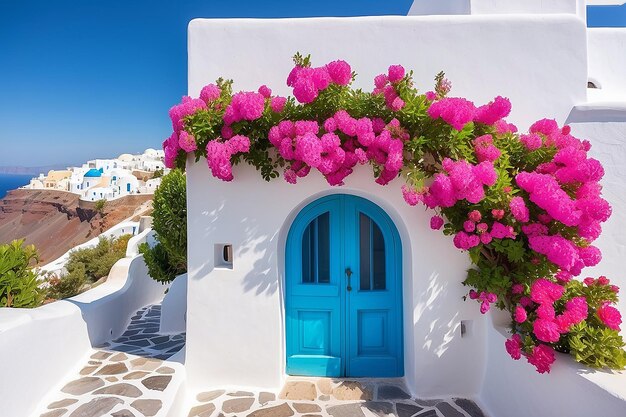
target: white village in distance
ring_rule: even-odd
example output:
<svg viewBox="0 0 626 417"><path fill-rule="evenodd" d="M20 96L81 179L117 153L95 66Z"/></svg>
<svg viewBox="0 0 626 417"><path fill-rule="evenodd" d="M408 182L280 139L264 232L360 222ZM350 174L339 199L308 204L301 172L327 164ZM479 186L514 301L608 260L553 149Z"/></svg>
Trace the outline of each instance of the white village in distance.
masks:
<svg viewBox="0 0 626 417"><path fill-rule="evenodd" d="M78 167L68 167L64 170L50 170L46 176L42 173L37 177L31 179L29 184L22 187L24 189L39 190L53 190L70 192L79 195L81 200L87 201L112 200L128 195L137 194L153 194L161 182L161 176L170 172L163 164L164 154L163 150L147 149L140 155L123 154L116 158L90 160Z"/></svg>

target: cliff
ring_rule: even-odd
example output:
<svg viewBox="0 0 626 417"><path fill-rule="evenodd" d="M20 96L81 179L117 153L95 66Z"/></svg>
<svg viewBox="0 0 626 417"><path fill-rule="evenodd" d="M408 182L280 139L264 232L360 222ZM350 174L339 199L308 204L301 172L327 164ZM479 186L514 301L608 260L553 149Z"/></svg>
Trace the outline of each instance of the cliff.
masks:
<svg viewBox="0 0 626 417"><path fill-rule="evenodd" d="M40 255L39 264L44 264L57 258L73 247L93 238L121 221L141 214L151 207L147 202L152 199L152 195L134 195L107 202L101 214L96 210L93 203L79 201L78 195L62 191L42 190L15 190L9 192L0 202L0 243L7 243L15 239L25 239L26 244L35 244Z"/></svg>

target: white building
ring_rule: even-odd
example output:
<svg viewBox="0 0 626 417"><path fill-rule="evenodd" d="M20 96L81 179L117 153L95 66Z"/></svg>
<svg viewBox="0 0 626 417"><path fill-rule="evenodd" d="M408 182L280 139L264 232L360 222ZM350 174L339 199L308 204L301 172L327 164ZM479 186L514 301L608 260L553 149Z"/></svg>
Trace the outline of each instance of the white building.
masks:
<svg viewBox="0 0 626 417"><path fill-rule="evenodd" d="M188 265L186 374L189 392L212 386L242 386L278 389L289 374L296 374L303 361L315 362L329 376L403 376L412 394L420 398L455 396L476 398L488 415L513 417L557 415L619 417L626 415L623 377L580 367L567 356L560 354L551 375L538 375L532 367L511 360L504 350L507 317L481 315L475 305L462 301L466 291L461 284L470 265L467 255L455 250L451 239L428 229L429 213L406 206L397 180L382 188L373 182L369 168L356 169L343 187L330 187L320 175L311 174L293 186L279 179L266 183L253 168L242 163L234 168L235 180L226 183L212 177L203 159L196 163L191 156L187 162L188 212ZM262 83L271 86L275 94L290 95L284 81L292 66L290 57L297 51L311 55L317 64L345 58L359 74L355 86L370 91L373 77L397 62L412 70L416 86L430 88L434 74L443 69L454 84L454 94L485 104L498 94L510 98L514 109L509 119L522 130L545 116L570 125L575 135L592 141L592 155L602 161L606 170L604 195L615 207L604 236L597 242L606 259L589 274L606 274L624 287L623 262L626 246L621 235L626 226L624 170L626 127L626 29L587 30L584 20L585 2L580 0L530 1L459 0L434 2L415 1L409 17L193 20L189 26L189 96L198 97L201 88L221 76L235 79L234 90L256 90ZM357 257L345 255L360 245L357 234L328 230L324 212L353 225L374 220L385 240L387 298L349 293L351 271L359 271ZM299 285L292 276L303 268L303 239L314 220L317 235L338 234L331 252L331 278L325 288ZM599 104L586 88L591 75L619 101ZM359 332L364 327L376 329L373 336ZM619 309L626 314L623 299Z"/></svg>
<svg viewBox="0 0 626 417"><path fill-rule="evenodd" d="M40 174L38 178L33 178L28 185L22 188L31 189L51 189L65 191L80 195L82 200L93 201L101 199L109 200L132 194L153 194L160 183L160 178L150 179L156 170L161 170L164 174L168 172L163 163L164 154L162 150L149 149L140 155L123 154L113 159L97 159L88 161L79 167L71 167L64 171L50 171L48 175Z"/></svg>

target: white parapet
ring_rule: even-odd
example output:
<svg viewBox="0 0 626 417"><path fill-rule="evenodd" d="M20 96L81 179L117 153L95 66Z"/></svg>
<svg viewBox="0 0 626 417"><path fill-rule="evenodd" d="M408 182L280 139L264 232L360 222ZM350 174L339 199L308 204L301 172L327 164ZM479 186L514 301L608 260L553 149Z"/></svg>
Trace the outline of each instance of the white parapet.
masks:
<svg viewBox="0 0 626 417"><path fill-rule="evenodd" d="M48 398L49 394L56 394L68 376L76 374L91 352L91 346L96 346L119 336L128 325L131 315L140 308L160 301L167 287L149 278L142 255L119 260L113 267L106 282L93 289L69 299L57 301L37 308L29 309L0 308L0 374L6 376L0 379L0 401L3 405L1 416L25 417L58 398Z"/></svg>
<svg viewBox="0 0 626 417"><path fill-rule="evenodd" d="M589 101L619 102L626 102L626 28L588 28L588 61L589 81L593 82L597 88L589 90Z"/></svg>
<svg viewBox="0 0 626 417"><path fill-rule="evenodd" d="M409 16L416 15L458 15L469 14L473 15L490 14L549 14L558 13L575 14L584 19L586 14L585 10L586 6L585 0L471 0L414 0L414 1L408 13Z"/></svg>

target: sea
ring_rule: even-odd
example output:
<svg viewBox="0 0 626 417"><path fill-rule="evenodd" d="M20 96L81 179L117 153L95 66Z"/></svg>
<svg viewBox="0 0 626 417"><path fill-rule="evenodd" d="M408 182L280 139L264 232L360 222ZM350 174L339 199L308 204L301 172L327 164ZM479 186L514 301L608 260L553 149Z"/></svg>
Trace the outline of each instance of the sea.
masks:
<svg viewBox="0 0 626 417"><path fill-rule="evenodd" d="M8 191L15 189L28 184L33 177L32 175L10 174L0 174L0 199L6 195Z"/></svg>

